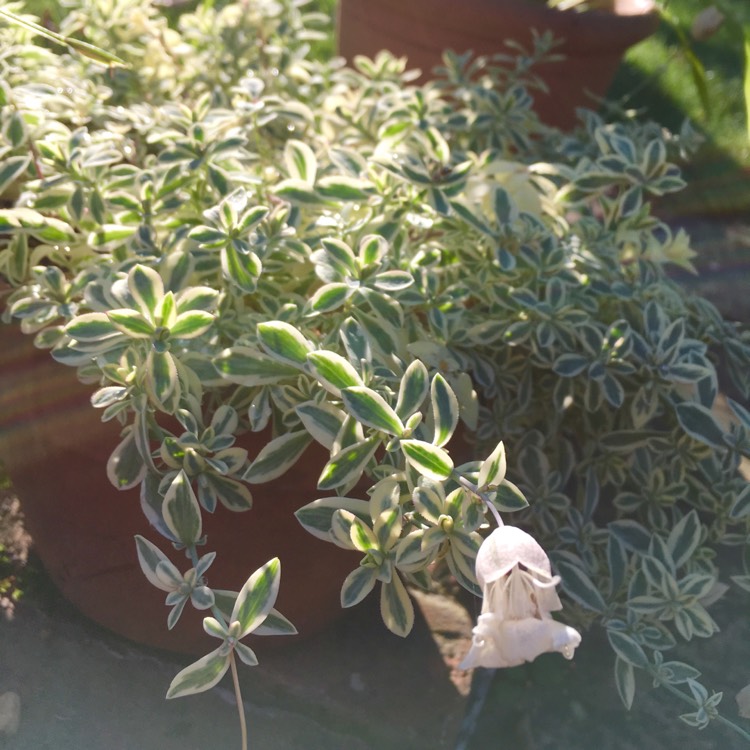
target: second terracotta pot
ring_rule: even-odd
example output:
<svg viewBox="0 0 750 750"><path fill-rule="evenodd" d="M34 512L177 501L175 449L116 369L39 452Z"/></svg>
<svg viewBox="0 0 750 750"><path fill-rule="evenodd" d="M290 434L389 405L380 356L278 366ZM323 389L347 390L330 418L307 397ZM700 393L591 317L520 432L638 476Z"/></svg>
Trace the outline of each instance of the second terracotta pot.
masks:
<svg viewBox="0 0 750 750"><path fill-rule="evenodd" d="M374 57L382 48L409 59L409 67L422 69L423 79L430 76L434 67L441 64L443 50L450 49L460 53L471 50L478 56L510 51L504 44L505 40L515 40L531 50L532 31L542 32L550 31L563 42L555 51L565 56L563 61L541 65L535 70L549 86L549 93L533 92L536 110L545 123L565 128L576 123L575 109L579 106L595 106L586 91L600 97L605 94L627 49L651 35L660 22L652 0L615 0L613 11L559 11L550 9L540 0L360 0L339 0L339 52L351 62L356 55Z"/></svg>

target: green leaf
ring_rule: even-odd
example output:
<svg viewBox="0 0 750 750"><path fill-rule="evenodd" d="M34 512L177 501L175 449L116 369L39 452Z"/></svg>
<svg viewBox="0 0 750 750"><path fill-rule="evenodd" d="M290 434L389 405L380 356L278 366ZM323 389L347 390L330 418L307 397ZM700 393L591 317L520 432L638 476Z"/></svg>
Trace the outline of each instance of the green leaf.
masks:
<svg viewBox="0 0 750 750"><path fill-rule="evenodd" d="M201 225L195 227L189 231L188 238L194 240L199 243L202 248L216 248L224 246L228 240L228 235L223 230L208 226Z"/></svg>
<svg viewBox="0 0 750 750"><path fill-rule="evenodd" d="M352 386L342 390L341 395L345 409L360 423L395 436L401 435L404 430L404 426L396 413L380 394L364 386Z"/></svg>
<svg viewBox="0 0 750 750"><path fill-rule="evenodd" d="M738 494L730 510L730 516L734 519L740 519L750 514L750 484L748 484Z"/></svg>
<svg viewBox="0 0 750 750"><path fill-rule="evenodd" d="M405 419L418 410L429 392L428 372L426 367L420 360L415 359L408 366L401 380L395 411L401 419Z"/></svg>
<svg viewBox="0 0 750 750"><path fill-rule="evenodd" d="M449 455L441 448L421 440L410 439L400 441L400 447L406 459L419 473L428 478L439 481L449 477L453 469L453 463Z"/></svg>
<svg viewBox="0 0 750 750"><path fill-rule="evenodd" d="M330 351L316 351L308 353L308 357L313 373L325 388L338 397L341 389L353 387L363 387L364 383L356 369L352 366L348 360L340 355Z"/></svg>
<svg viewBox="0 0 750 750"><path fill-rule="evenodd" d="M441 485L422 480L412 493L412 497L415 508L419 514L432 523L437 524L441 515L445 512L444 507L445 503L442 491Z"/></svg>
<svg viewBox="0 0 750 750"><path fill-rule="evenodd" d="M381 615L386 626L391 632L402 637L406 637L412 629L414 622L414 608L404 585L398 575L394 573L390 583L383 583L381 587L380 607Z"/></svg>
<svg viewBox="0 0 750 750"><path fill-rule="evenodd" d="M31 161L31 156L27 154L18 156L6 157L0 165L0 195L3 195L8 188L16 179L22 175Z"/></svg>
<svg viewBox="0 0 750 750"><path fill-rule="evenodd" d="M54 244L71 243L75 242L76 238L75 230L63 221L49 217L43 217L42 223L29 229L30 234L43 242Z"/></svg>
<svg viewBox="0 0 750 750"><path fill-rule="evenodd" d="M237 229L239 232L246 233L251 231L253 227L259 224L269 213L269 209L264 206L253 206L244 213L239 219L237 225Z"/></svg>
<svg viewBox="0 0 750 750"><path fill-rule="evenodd" d="M507 479L503 479L503 481L496 487L493 505L501 511L508 512L514 512L526 508L529 504L521 489Z"/></svg>
<svg viewBox="0 0 750 750"><path fill-rule="evenodd" d="M562 377L574 377L578 375L589 365L589 361L584 357L573 353L561 355L554 363L553 371Z"/></svg>
<svg viewBox="0 0 750 750"><path fill-rule="evenodd" d="M399 540L396 549L397 550L395 564L398 569L407 573L421 571L425 569L432 560L436 549L424 543L425 537L425 529L418 529L411 532Z"/></svg>
<svg viewBox="0 0 750 750"><path fill-rule="evenodd" d="M262 263L256 254L252 252L239 252L231 243L221 249L221 264L224 277L233 283L241 290L248 293L254 292L257 286L257 282L262 272Z"/></svg>
<svg viewBox="0 0 750 750"><path fill-rule="evenodd" d="M121 490L127 490L139 485L146 475L146 465L137 447L133 432L131 429L108 458L106 469L108 478L112 485Z"/></svg>
<svg viewBox="0 0 750 750"><path fill-rule="evenodd" d="M247 510L252 507L253 499L250 490L244 485L237 481L227 477L212 473L205 473L199 479L199 483L203 483L208 487L215 498L227 509L234 512L239 512Z"/></svg>
<svg viewBox="0 0 750 750"><path fill-rule="evenodd" d="M614 594L624 582L627 565L627 554L623 544L614 534L609 534L607 540L607 560L609 569L610 581L610 593Z"/></svg>
<svg viewBox="0 0 750 750"><path fill-rule="evenodd" d="M344 510L339 510L336 517L346 518L346 522L348 526L350 540L353 548L361 552L367 552L374 549L376 550L380 547L373 531L367 523L358 517Z"/></svg>
<svg viewBox="0 0 750 750"><path fill-rule="evenodd" d="M562 579L562 585L567 594L573 599L587 609L602 613L606 611L606 604L601 594L586 573L578 567L560 560L557 565L558 571Z"/></svg>
<svg viewBox="0 0 750 750"><path fill-rule="evenodd" d="M679 684L687 682L689 680L695 680L701 676L701 672L692 666L678 661L672 661L661 663L658 674L671 684Z"/></svg>
<svg viewBox="0 0 750 750"><path fill-rule="evenodd" d="M482 596L482 592L479 587L474 573L477 555L481 540L474 534L470 535L456 532L455 528L450 537L449 553L446 558L450 571L463 588L477 596Z"/></svg>
<svg viewBox="0 0 750 750"><path fill-rule="evenodd" d="M308 205L318 205L325 202L325 199L320 195L305 182L301 180L293 179L288 179L277 184L273 190L273 193L280 198L293 204Z"/></svg>
<svg viewBox="0 0 750 750"><path fill-rule="evenodd" d="M317 262L319 257L327 265L331 266L339 276L356 278L359 271L355 254L349 245L341 240L332 237L328 237L321 240L323 250L315 253L313 259Z"/></svg>
<svg viewBox="0 0 750 750"><path fill-rule="evenodd" d="M135 310L126 309L110 310L106 315L111 323L121 332L131 338L150 339L155 331L153 324L148 320L139 312Z"/></svg>
<svg viewBox="0 0 750 750"><path fill-rule="evenodd" d="M212 312L216 307L218 301L219 295L218 291L209 287L201 286L189 286L179 292L176 298L176 311L178 316L186 312L196 310L202 310L208 312ZM175 282L178 286L182 281L177 281Z"/></svg>
<svg viewBox="0 0 750 750"><path fill-rule="evenodd" d="M77 316L69 323L65 326L65 332L75 340L83 342L96 342L120 335L118 329L114 326L105 313L86 313Z"/></svg>
<svg viewBox="0 0 750 750"><path fill-rule="evenodd" d="M272 440L263 448L243 475L244 480L253 484L258 484L270 481L281 476L291 468L310 444L312 439L305 429L284 434Z"/></svg>
<svg viewBox="0 0 750 750"><path fill-rule="evenodd" d="M178 315L170 327L170 334L176 338L190 339L200 336L210 328L214 321L214 317L211 313L200 310L186 312Z"/></svg>
<svg viewBox="0 0 750 750"><path fill-rule="evenodd" d="M230 661L229 654L222 652L224 648L220 647L179 672L172 681L166 695L167 699L186 696L206 691L215 686L228 670Z"/></svg>
<svg viewBox="0 0 750 750"><path fill-rule="evenodd" d="M375 436L348 446L332 457L324 468L318 481L318 488L322 490L332 489L346 485L357 480L381 443L380 439Z"/></svg>
<svg viewBox="0 0 750 750"><path fill-rule="evenodd" d="M244 637L264 621L271 610L277 598L280 581L281 565L278 558L274 558L253 573L241 589L235 602L229 622L240 622L240 633L237 638Z"/></svg>
<svg viewBox="0 0 750 750"><path fill-rule="evenodd" d="M222 352L213 362L214 366L222 377L234 383L250 387L266 385L273 385L298 375L298 368L280 362L264 354L260 350L249 347L237 346Z"/></svg>
<svg viewBox="0 0 750 750"><path fill-rule="evenodd" d="M136 535L135 538L139 563L144 574L150 583L157 588L164 591L172 591L171 587L165 584L164 580L157 575L157 566L171 565L174 569L173 573L178 577L181 577L177 569L162 551L151 542L140 535Z"/></svg>
<svg viewBox="0 0 750 750"><path fill-rule="evenodd" d="M253 636L273 636L296 635L298 632L296 628L290 621L273 607L261 624L256 627L253 631Z"/></svg>
<svg viewBox="0 0 750 750"><path fill-rule="evenodd" d="M314 401L308 401L295 407L295 411L309 434L319 443L329 450L332 449L346 417L342 411L333 405L326 403L319 404Z"/></svg>
<svg viewBox="0 0 750 750"><path fill-rule="evenodd" d="M301 181L311 188L315 184L317 169L317 161L314 153L310 146L303 142L295 139L291 139L286 142L284 149L284 162L289 174L292 179Z"/></svg>
<svg viewBox="0 0 750 750"><path fill-rule="evenodd" d="M374 193L374 185L367 180L339 175L322 177L316 184L317 192L325 198L337 201L366 201L368 197Z"/></svg>
<svg viewBox="0 0 750 750"><path fill-rule="evenodd" d="M629 550L641 553L645 553L648 551L651 538L651 534L641 525L638 522L630 520L623 520L608 523L608 527L611 533Z"/></svg>
<svg viewBox="0 0 750 750"><path fill-rule="evenodd" d="M692 510L687 514L671 529L667 540L667 544L677 569L688 562L699 544L702 536L702 527L696 510Z"/></svg>
<svg viewBox="0 0 750 750"><path fill-rule="evenodd" d="M162 409L167 413L174 413L178 405L180 389L176 365L172 355L168 352L158 352L150 350L146 362L146 389L149 396L156 406Z"/></svg>
<svg viewBox="0 0 750 750"><path fill-rule="evenodd" d="M346 578L342 586L341 593L341 607L346 608L356 605L366 597L373 589L377 580L377 569L370 567L366 567L360 566L349 574Z"/></svg>
<svg viewBox="0 0 750 750"><path fill-rule="evenodd" d="M304 506L295 512L295 517L306 530L314 536L325 541L331 541L332 515L338 510L346 510L363 520L370 520L369 503L363 500L337 496L318 499Z"/></svg>
<svg viewBox="0 0 750 750"><path fill-rule="evenodd" d="M308 354L313 350L313 346L296 328L289 324L281 321L272 321L258 324L257 330L260 343L266 352L276 360L303 369L307 363Z"/></svg>
<svg viewBox="0 0 750 750"><path fill-rule="evenodd" d="M154 320L157 308L161 303L164 296L164 286L161 277L154 269L139 264L133 267L128 276L128 287L142 313L150 320Z"/></svg>
<svg viewBox="0 0 750 750"><path fill-rule="evenodd" d="M199 540L202 534L202 521L200 507L196 496L193 490L189 479L183 470L180 470L171 483L164 497L162 508L162 516L169 529L181 543L188 547L192 546Z"/></svg>
<svg viewBox="0 0 750 750"><path fill-rule="evenodd" d="M378 289L388 292L400 291L413 285L414 281L412 274L405 271L395 270L391 270L379 273L375 276L372 283Z"/></svg>
<svg viewBox="0 0 750 750"><path fill-rule="evenodd" d="M599 383L605 398L609 404L616 408L620 407L624 401L625 396L625 392L624 388L618 380L607 372L599 381Z"/></svg>
<svg viewBox="0 0 750 750"><path fill-rule="evenodd" d="M443 376L438 373L432 378L431 391L431 402L434 425L434 431L433 444L439 447L443 446L450 440L458 423L459 415L459 405L455 394Z"/></svg>
<svg viewBox="0 0 750 750"><path fill-rule="evenodd" d="M238 642L234 646L234 651L243 663L249 666L255 666L259 663L257 657L252 649L244 643Z"/></svg>
<svg viewBox="0 0 750 750"><path fill-rule="evenodd" d="M644 669L649 667L649 660L642 648L636 641L624 632L608 629L607 634L608 639L611 646L619 658L636 667Z"/></svg>
<svg viewBox="0 0 750 750"><path fill-rule="evenodd" d="M112 242L121 242L128 239L134 235L137 230L137 226L127 226L116 224L106 224L90 233L87 240L88 244L94 247L101 247Z"/></svg>
<svg viewBox="0 0 750 750"><path fill-rule="evenodd" d="M633 666L628 662L617 657L615 663L615 680L618 692L621 699L627 710L631 708L634 698L636 686Z"/></svg>
<svg viewBox="0 0 750 750"><path fill-rule="evenodd" d="M311 309L317 312L322 313L330 312L337 309L356 291L356 287L343 282L326 284L316 291L310 299L309 304Z"/></svg>
<svg viewBox="0 0 750 750"><path fill-rule="evenodd" d="M637 430L617 430L604 435L599 439L599 444L608 450L631 454L637 449L647 445L649 439L662 436L664 434L657 431Z"/></svg>
<svg viewBox="0 0 750 750"><path fill-rule="evenodd" d="M685 402L676 405L675 410L678 420L686 433L698 441L716 448L725 448L724 437L724 431L708 408L700 404L689 402Z"/></svg>
<svg viewBox="0 0 750 750"><path fill-rule="evenodd" d="M361 263L365 267L379 263L382 258L389 252L389 245L386 239L379 235L371 234L363 237L359 244L358 252Z"/></svg>
<svg viewBox="0 0 750 750"><path fill-rule="evenodd" d="M477 481L477 485L481 490L490 487L499 485L504 480L507 468L507 463L504 444L502 440L487 459L482 464Z"/></svg>

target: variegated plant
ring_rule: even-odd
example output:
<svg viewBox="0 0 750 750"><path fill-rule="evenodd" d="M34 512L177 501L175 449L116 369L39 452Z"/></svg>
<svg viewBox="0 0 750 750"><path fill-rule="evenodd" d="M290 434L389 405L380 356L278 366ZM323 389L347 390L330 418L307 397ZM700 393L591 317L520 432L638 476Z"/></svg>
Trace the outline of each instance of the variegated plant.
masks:
<svg viewBox="0 0 750 750"><path fill-rule="evenodd" d="M668 280L666 262L690 267L690 242L653 217L648 200L683 186L670 155L682 142L649 122L607 122L587 111L577 132L564 134L539 122L530 107L529 68L544 47L509 68L448 56L442 78L422 86L409 85L403 62L385 55L347 67L307 55L319 16L304 13L300 0L260 0L217 7L205 2L170 26L153 6L134 1L76 0L59 33L85 28L88 39L125 63L105 70L94 60L37 46L28 27L0 27L0 197L0 273L13 289L4 307L41 348L97 386L91 400L105 419L122 423L122 438L105 469L116 488L139 487L149 521L164 537L163 549L139 537L136 549L147 580L166 593L171 627L187 605L208 611L204 629L223 643L174 679L170 697L208 689L239 659L253 665L256 656L240 640L251 631L294 633L294 626L273 608L281 574L275 559L252 575L240 593L207 587L204 574L217 553L202 533L202 514L250 508L253 485L282 478L313 442L330 452L320 469L317 497L299 497L298 521L316 537L362 553L342 589L342 605L353 606L378 587L386 627L406 636L414 619L408 587L430 587L430 575L447 567L463 587L480 594L473 563L493 516L510 513L548 553L566 600L567 618L580 628L603 626L613 647L615 680L627 707L633 702L636 672L641 669L695 706L684 719L701 727L720 714L694 668L662 656L681 641L715 634L709 605L731 583L733 596L749 589L750 489L737 468L750 453L750 410L731 398L728 423L714 416L719 358L740 395L750 394L750 334ZM502 611L487 612L478 639L532 628L537 645L573 652L576 630L550 626L555 594L543 608L515 595L557 582L541 557L532 576L521 552L496 575L482 568ZM715 561L717 545L729 546L746 563L730 582ZM240 433L268 429L272 437L255 457L236 444ZM164 552L183 548L189 560L183 571ZM495 644L492 658L508 664L519 656Z"/></svg>

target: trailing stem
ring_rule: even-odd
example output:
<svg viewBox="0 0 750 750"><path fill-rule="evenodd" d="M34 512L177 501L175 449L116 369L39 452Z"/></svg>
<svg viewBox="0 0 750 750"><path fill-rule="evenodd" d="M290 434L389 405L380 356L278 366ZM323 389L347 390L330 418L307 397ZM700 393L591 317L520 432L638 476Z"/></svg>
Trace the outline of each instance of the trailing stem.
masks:
<svg viewBox="0 0 750 750"><path fill-rule="evenodd" d="M750 743L750 733L727 718L718 713L714 714L716 715L711 716L711 720L715 720L730 728ZM685 702L695 706L695 700L681 691L673 685L666 683L661 683L661 686L666 688L671 693Z"/></svg>
<svg viewBox="0 0 750 750"><path fill-rule="evenodd" d="M241 750L247 750L248 746L247 739L247 729L243 703L236 664L236 659L233 651L230 656L230 664L239 717L241 733Z"/></svg>

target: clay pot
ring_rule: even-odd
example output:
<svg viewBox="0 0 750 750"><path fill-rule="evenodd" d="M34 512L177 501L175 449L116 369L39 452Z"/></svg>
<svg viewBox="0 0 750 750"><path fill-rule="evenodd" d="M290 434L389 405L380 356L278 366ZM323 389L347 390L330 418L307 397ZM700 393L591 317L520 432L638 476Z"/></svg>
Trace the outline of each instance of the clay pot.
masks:
<svg viewBox="0 0 750 750"><path fill-rule="evenodd" d="M188 605L174 631L167 631L165 594L149 584L138 566L134 537L138 533L157 543L183 571L189 566L185 557L151 529L141 509L137 490L120 492L112 487L105 475L106 460L118 441L119 424L103 423L88 401L93 388L79 383L73 369L54 362L48 352L33 349L30 336L23 336L15 326L0 325L0 458L6 466L17 491L37 553L61 593L91 619L118 634L147 645L185 653L203 654L218 644L201 630L204 615ZM209 585L237 590L252 571L276 555L281 559L282 576L277 608L293 622L303 636L316 632L340 615L339 591L344 578L359 562L358 555L312 537L298 524L292 512L319 496L315 484L328 453L312 446L290 473L278 481L253 487L254 509L235 514L219 506L214 514L204 514L204 531L208 536L207 549L219 552L208 573ZM264 637L263 647L272 647L295 639ZM252 458L261 445L249 449Z"/></svg>
<svg viewBox="0 0 750 750"><path fill-rule="evenodd" d="M434 67L441 64L443 50L451 49L459 53L471 50L479 56L512 51L504 45L504 40L511 39L532 50L532 29L540 33L549 31L564 42L554 51L565 56L565 60L538 66L535 70L547 83L550 93L533 92L536 110L546 124L567 128L576 123L575 108L579 106L596 107L586 91L600 97L605 94L627 49L652 34L660 23L652 0L614 0L614 11L560 11L551 9L539 0L371 0L340 0L338 52L350 61L358 54L374 57L380 49L387 49L396 55L408 57L409 68L421 68L424 78L429 77Z"/></svg>

